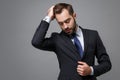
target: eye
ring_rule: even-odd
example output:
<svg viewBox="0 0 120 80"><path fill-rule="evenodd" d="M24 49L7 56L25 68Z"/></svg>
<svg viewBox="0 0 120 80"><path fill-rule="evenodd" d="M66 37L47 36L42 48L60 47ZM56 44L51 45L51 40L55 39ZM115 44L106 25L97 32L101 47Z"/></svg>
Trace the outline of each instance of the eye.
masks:
<svg viewBox="0 0 120 80"><path fill-rule="evenodd" d="M64 24L62 22L58 22L60 23L58 24L62 26Z"/></svg>
<svg viewBox="0 0 120 80"><path fill-rule="evenodd" d="M69 23L71 19L70 18L66 20L65 23Z"/></svg>

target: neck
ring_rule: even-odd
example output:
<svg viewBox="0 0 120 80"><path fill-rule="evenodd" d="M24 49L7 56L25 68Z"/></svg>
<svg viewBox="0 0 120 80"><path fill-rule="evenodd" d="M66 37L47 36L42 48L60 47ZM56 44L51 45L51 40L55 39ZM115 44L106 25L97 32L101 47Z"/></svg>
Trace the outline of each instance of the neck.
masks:
<svg viewBox="0 0 120 80"><path fill-rule="evenodd" d="M78 24L76 24L75 27L75 29L73 33L77 33L76 32L78 28Z"/></svg>

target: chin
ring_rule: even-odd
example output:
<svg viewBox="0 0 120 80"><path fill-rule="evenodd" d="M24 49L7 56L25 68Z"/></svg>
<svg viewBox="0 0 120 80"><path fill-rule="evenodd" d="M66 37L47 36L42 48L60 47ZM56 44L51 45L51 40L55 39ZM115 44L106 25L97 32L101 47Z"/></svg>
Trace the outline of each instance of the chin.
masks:
<svg viewBox="0 0 120 80"><path fill-rule="evenodd" d="M69 35L70 35L74 32L65 32Z"/></svg>

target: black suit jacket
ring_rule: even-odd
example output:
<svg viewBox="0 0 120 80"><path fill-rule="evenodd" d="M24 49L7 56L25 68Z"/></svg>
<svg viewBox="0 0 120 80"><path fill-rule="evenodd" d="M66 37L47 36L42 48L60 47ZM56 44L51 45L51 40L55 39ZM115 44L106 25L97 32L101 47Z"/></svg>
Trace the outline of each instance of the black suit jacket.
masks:
<svg viewBox="0 0 120 80"><path fill-rule="evenodd" d="M32 40L32 45L37 48L43 50L54 51L56 53L59 63L60 73L58 79L59 80L96 80L96 77L110 70L111 68L111 63L108 54L107 54L104 46L99 36L97 31L90 30L81 28L83 33L84 41L84 53L83 58L81 58L76 48L70 38L67 34L63 32L59 33L52 33L51 37L47 38L45 38L45 36L49 26L49 23L45 22L46 21L41 21L40 25L39 26L36 31ZM78 64L77 63L78 61L82 61L87 63L88 65L93 67L94 71L94 75L85 76L81 76L78 74L76 69ZM99 64L97 65L95 65L95 55Z"/></svg>

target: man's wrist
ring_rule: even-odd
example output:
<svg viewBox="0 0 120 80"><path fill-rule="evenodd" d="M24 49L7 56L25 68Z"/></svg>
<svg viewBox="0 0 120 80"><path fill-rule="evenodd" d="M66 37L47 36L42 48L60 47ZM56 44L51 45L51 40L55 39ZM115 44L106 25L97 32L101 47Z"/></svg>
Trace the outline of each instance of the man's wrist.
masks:
<svg viewBox="0 0 120 80"><path fill-rule="evenodd" d="M49 23L51 22L51 18L48 16L46 16L43 20Z"/></svg>

